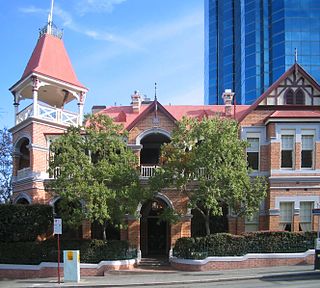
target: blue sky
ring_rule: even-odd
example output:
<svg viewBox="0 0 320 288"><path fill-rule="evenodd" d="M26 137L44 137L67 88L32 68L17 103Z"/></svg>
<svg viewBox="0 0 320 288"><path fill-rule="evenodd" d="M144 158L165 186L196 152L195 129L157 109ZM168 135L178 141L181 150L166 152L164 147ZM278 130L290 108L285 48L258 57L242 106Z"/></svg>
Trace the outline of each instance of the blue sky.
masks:
<svg viewBox="0 0 320 288"><path fill-rule="evenodd" d="M63 28L64 32L63 40L78 78L89 90L85 106L85 112L90 112L92 105L128 105L131 101L130 96L134 90L138 90L149 97L154 98L154 82L157 82L157 93L159 101L163 104L203 104L203 65L204 53L203 0L55 0L53 21L59 28ZM45 25L50 6L52 0L14 0L8 1L0 0L1 50L0 91L1 95L0 110L0 127L13 127L13 97L8 90L21 76L38 38L38 29Z"/></svg>

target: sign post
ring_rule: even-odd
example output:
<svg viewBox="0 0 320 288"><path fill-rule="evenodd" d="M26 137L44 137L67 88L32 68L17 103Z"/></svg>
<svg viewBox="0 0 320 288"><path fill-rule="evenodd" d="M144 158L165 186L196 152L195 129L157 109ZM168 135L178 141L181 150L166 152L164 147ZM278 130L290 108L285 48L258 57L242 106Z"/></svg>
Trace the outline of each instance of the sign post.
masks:
<svg viewBox="0 0 320 288"><path fill-rule="evenodd" d="M58 218L55 218L54 221L54 234L57 234L57 238L58 254L58 282L60 285L60 239L59 235L62 234L62 219Z"/></svg>

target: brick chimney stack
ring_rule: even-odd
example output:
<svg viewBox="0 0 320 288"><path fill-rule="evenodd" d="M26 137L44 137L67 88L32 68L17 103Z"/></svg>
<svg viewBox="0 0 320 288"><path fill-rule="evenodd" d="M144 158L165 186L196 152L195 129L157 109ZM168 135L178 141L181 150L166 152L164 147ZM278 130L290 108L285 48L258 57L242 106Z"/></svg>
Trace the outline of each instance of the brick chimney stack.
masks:
<svg viewBox="0 0 320 288"><path fill-rule="evenodd" d="M142 101L141 96L139 92L140 91L134 91L134 93L135 94L131 95L132 101L131 105L132 103L133 112L138 113L140 112L141 104Z"/></svg>
<svg viewBox="0 0 320 288"><path fill-rule="evenodd" d="M225 89L225 91L222 95L223 101L224 101L225 109L225 115L229 117L232 116L232 101L235 93L230 89Z"/></svg>

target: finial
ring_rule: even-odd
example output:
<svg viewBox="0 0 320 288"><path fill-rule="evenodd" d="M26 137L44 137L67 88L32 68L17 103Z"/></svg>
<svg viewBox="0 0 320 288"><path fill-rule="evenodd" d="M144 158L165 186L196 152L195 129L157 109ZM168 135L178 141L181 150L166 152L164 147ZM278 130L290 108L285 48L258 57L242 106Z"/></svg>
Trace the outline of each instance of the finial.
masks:
<svg viewBox="0 0 320 288"><path fill-rule="evenodd" d="M52 34L52 30L53 16L53 12L54 0L51 0L51 7L50 12L48 16L47 31L48 34Z"/></svg>
<svg viewBox="0 0 320 288"><path fill-rule="evenodd" d="M155 81L155 101L157 101L157 84Z"/></svg>
<svg viewBox="0 0 320 288"><path fill-rule="evenodd" d="M299 62L298 61L298 52L296 47L295 49L295 53L294 51L295 57L295 63Z"/></svg>

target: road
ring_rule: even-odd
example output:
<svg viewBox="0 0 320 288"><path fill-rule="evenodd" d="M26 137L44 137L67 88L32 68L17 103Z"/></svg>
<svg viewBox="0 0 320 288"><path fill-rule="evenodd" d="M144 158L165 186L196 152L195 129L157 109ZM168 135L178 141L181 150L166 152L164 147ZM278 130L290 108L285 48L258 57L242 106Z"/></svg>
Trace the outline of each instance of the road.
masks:
<svg viewBox="0 0 320 288"><path fill-rule="evenodd" d="M284 277L283 276L271 277L267 277L260 279L247 280L231 281L225 281L202 283L197 283L174 285L161 285L155 287L164 288L207 288L211 287L232 288L257 288L272 287L307 288L320 288L320 274L316 274L314 275L308 275ZM137 286L135 287L142 287L146 288L147 286Z"/></svg>

